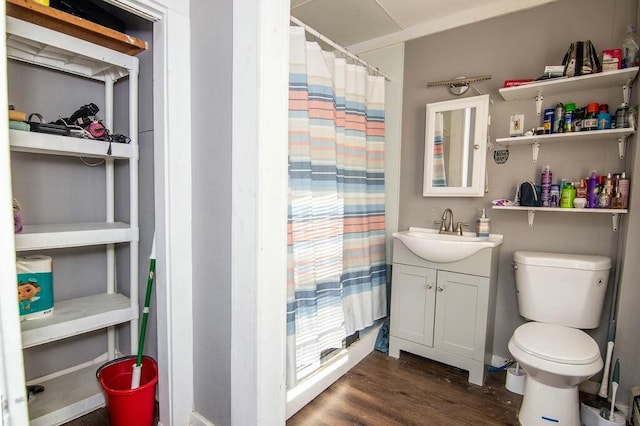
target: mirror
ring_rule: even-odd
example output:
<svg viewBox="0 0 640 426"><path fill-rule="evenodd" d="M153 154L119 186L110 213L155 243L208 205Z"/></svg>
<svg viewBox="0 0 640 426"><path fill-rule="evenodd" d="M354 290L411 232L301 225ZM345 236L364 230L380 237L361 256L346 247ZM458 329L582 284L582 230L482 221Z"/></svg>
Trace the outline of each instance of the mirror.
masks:
<svg viewBox="0 0 640 426"><path fill-rule="evenodd" d="M426 110L425 146L423 196L458 197L466 196L479 197L484 195L487 134L489 111L489 95L472 97L428 104Z"/></svg>

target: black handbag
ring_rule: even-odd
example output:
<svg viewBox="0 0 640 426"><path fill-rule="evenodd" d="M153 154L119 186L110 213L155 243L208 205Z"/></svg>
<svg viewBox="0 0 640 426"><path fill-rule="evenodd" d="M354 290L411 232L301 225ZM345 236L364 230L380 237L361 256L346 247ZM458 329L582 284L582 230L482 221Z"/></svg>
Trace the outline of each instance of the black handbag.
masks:
<svg viewBox="0 0 640 426"><path fill-rule="evenodd" d="M590 40L573 42L564 57L562 64L564 65L564 75L570 77L594 73L598 72L600 68L600 61L596 50Z"/></svg>
<svg viewBox="0 0 640 426"><path fill-rule="evenodd" d="M535 184L530 181L526 181L521 184L519 188L518 195L518 203L520 206L535 207L541 207L541 200L539 199Z"/></svg>

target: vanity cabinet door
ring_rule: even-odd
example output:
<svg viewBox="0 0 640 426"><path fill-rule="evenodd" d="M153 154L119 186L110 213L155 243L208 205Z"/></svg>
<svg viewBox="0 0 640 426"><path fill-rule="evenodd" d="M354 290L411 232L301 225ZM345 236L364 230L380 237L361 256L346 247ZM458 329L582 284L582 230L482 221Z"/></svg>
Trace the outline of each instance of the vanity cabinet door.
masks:
<svg viewBox="0 0 640 426"><path fill-rule="evenodd" d="M435 310L436 270L397 264L393 265L390 334L396 337L420 344L432 347L434 335L433 331Z"/></svg>
<svg viewBox="0 0 640 426"><path fill-rule="evenodd" d="M484 360L484 344L486 331L489 288L489 278L444 271L438 271L436 292L437 296L435 319L435 339L434 346L441 350L475 360Z"/></svg>

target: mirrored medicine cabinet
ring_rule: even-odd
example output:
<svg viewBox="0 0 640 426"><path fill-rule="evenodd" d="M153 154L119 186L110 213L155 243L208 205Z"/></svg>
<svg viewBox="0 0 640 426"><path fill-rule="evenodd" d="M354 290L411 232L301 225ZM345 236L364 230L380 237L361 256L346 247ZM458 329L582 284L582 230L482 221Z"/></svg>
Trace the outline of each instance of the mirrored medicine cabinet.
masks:
<svg viewBox="0 0 640 426"><path fill-rule="evenodd" d="M427 104L426 112L423 196L428 197L480 197L484 195L488 119L489 115L489 95L478 96Z"/></svg>

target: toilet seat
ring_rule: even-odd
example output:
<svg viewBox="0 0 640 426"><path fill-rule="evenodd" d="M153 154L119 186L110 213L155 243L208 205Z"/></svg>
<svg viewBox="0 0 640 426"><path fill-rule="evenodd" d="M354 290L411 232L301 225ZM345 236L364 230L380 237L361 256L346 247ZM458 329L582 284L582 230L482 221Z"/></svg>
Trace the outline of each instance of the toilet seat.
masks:
<svg viewBox="0 0 640 426"><path fill-rule="evenodd" d="M530 322L517 327L512 337L513 344L522 351L534 357L553 362L574 365L585 365L594 363L601 359L598 345L592 338L581 330L553 324Z"/></svg>

